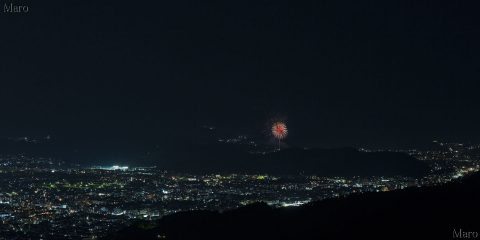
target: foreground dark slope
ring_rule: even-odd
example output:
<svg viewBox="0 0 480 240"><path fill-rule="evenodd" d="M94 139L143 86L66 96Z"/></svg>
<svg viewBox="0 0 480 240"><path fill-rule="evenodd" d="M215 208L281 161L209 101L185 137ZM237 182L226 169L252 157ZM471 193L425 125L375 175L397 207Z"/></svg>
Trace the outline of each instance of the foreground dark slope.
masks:
<svg viewBox="0 0 480 240"><path fill-rule="evenodd" d="M371 193L321 201L295 208L285 208L273 209L264 204L260 203L221 213L208 211L196 211L179 213L164 217L158 222L145 222L136 224L106 238L109 239L271 239L369 239L374 238L389 239L393 238L414 239L451 239L453 235L453 229L467 231L475 231L480 232L480 173L466 178L460 182L455 182L436 187L416 188L380 193Z"/></svg>

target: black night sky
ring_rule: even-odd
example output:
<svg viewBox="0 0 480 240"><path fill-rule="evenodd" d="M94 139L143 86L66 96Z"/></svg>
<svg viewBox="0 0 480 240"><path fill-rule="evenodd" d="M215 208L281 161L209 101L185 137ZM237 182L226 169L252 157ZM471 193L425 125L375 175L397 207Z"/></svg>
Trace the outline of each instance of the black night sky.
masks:
<svg viewBox="0 0 480 240"><path fill-rule="evenodd" d="M287 144L298 146L332 147L355 146L419 146L435 139L468 142L479 142L480 120L478 91L480 75L480 33L478 8L468 1L282 1L170 1L144 2L130 1L125 3L104 1L32 1L29 15L0 17L0 137L48 136L78 147L93 145L108 151L136 146L164 146L173 142L198 141L202 125L214 126L232 135L246 134L262 139L266 122L273 118L287 119L290 133Z"/></svg>

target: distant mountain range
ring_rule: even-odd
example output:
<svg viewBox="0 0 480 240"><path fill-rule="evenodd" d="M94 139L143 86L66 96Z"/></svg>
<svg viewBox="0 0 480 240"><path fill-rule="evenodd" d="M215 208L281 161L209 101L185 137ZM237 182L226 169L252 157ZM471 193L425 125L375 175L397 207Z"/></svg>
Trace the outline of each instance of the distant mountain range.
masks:
<svg viewBox="0 0 480 240"><path fill-rule="evenodd" d="M427 172L427 164L403 153L385 152L368 153L349 148L335 149L313 149L291 148L274 151L252 153L234 144L216 144L194 145L168 152L160 152L155 156L157 165L162 168L178 171L186 170L202 173L227 172L254 173L285 174L295 174L300 173L327 176L392 176L396 175L413 176L421 176Z"/></svg>
<svg viewBox="0 0 480 240"><path fill-rule="evenodd" d="M204 173L294 174L314 174L324 176L392 176L399 175L416 177L424 175L428 169L426 164L406 154L391 152L362 152L352 148L330 149L323 149L317 148L309 149L290 147L274 152L274 147L255 143L243 138L238 138L233 140L219 141L208 141L196 144L188 143L173 143L162 148L150 150L143 150L133 147L129 150L128 145L120 147L113 145L99 145L91 144L87 147L79 148L61 142L48 139L34 140L24 140L0 139L0 154L12 154L25 153L35 156L42 156L55 157L70 162L90 163L95 165L112 163L121 164L128 164L155 165L162 169L181 172Z"/></svg>
<svg viewBox="0 0 480 240"><path fill-rule="evenodd" d="M456 239L464 238L470 231L470 236L475 233L480 234L480 223L478 219L480 215L480 173L466 178L461 181L435 187L411 188L389 192L372 193L353 195L344 198L323 200L298 207L288 208L272 208L263 203L259 203L221 213L212 211L195 211L178 213L164 217L160 221L144 222L139 222L105 238L117 240L132 239L167 239L171 240L190 239L345 239Z"/></svg>
<svg viewBox="0 0 480 240"><path fill-rule="evenodd" d="M50 137L46 138L38 139L34 139L26 137L17 137L15 138L0 138L0 154L17 154L21 153L43 155L51 155L53 151L54 143L50 141Z"/></svg>

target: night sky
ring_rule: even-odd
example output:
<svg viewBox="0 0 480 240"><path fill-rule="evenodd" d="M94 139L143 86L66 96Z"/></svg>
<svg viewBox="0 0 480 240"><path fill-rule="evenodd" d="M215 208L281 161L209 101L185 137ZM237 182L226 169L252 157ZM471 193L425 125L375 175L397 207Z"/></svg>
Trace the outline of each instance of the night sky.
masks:
<svg viewBox="0 0 480 240"><path fill-rule="evenodd" d="M214 126L233 136L243 134L262 139L266 123L277 118L286 120L289 130L288 144L299 146L334 147L353 146L417 146L436 140L468 142L480 142L480 117L478 91L480 84L480 15L473 1L264 1L162 1L141 3L137 1L31 1L29 14L11 15L0 12L0 137L49 135L64 142L110 146L109 150L132 145L160 145L180 141L197 141L203 125Z"/></svg>

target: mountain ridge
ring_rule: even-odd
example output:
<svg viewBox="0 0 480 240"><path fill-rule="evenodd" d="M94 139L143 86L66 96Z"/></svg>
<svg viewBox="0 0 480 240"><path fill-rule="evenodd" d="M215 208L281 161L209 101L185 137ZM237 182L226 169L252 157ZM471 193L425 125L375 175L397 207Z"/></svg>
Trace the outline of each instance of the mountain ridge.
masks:
<svg viewBox="0 0 480 240"><path fill-rule="evenodd" d="M168 170L181 171L186 169L199 173L229 173L294 174L313 174L325 176L395 176L400 175L417 177L425 175L428 170L427 164L403 153L389 152L361 152L352 148L328 149L314 148L310 149L296 148L288 148L277 151L258 153L250 153L234 145L218 144L193 145L167 153L162 153L155 156L156 162L159 166Z"/></svg>

